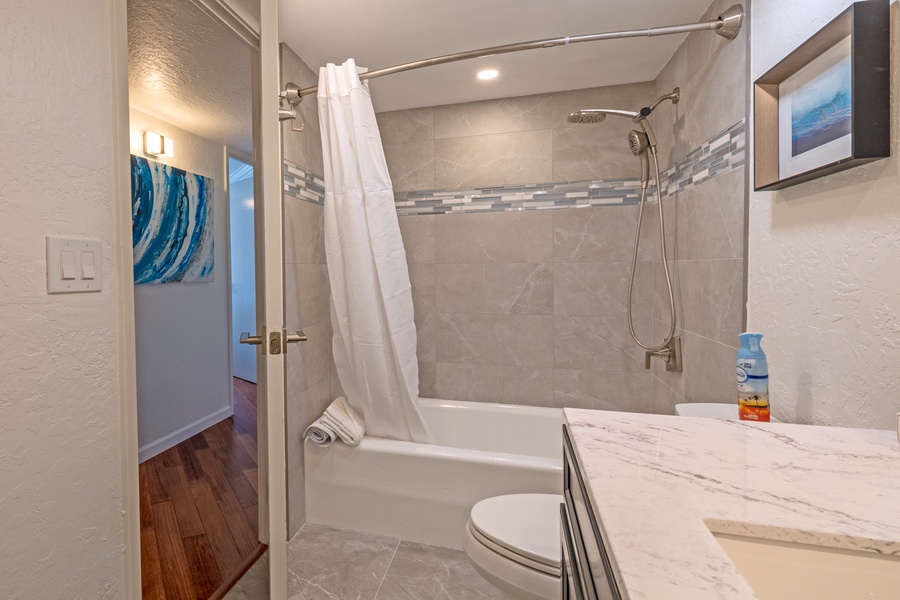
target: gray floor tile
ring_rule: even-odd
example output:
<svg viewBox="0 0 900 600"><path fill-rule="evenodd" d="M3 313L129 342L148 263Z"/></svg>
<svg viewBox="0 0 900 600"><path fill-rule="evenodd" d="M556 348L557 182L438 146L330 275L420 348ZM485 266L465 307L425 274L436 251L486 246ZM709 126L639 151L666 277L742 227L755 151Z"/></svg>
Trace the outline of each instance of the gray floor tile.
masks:
<svg viewBox="0 0 900 600"><path fill-rule="evenodd" d="M306 524L289 544L287 560L288 574L288 600L370 600L374 598L383 580L399 543L396 538L364 533L344 531L316 525Z"/></svg>
<svg viewBox="0 0 900 600"><path fill-rule="evenodd" d="M269 569L268 552L259 559L237 583L225 596L223 600L269 600L270 596L269 575Z"/></svg>
<svg viewBox="0 0 900 600"><path fill-rule="evenodd" d="M485 600L499 598L499 591L481 577L470 564L464 552L409 542L401 541L379 592L375 600Z"/></svg>

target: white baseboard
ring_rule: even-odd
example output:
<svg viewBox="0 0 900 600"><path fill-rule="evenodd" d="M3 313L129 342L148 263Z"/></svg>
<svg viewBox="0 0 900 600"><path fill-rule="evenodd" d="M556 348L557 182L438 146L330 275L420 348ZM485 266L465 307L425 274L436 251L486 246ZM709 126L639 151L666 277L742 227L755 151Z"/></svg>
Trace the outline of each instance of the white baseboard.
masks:
<svg viewBox="0 0 900 600"><path fill-rule="evenodd" d="M210 427L227 418L233 415L233 407L227 406L192 423L172 433L139 448L139 464L155 456Z"/></svg>

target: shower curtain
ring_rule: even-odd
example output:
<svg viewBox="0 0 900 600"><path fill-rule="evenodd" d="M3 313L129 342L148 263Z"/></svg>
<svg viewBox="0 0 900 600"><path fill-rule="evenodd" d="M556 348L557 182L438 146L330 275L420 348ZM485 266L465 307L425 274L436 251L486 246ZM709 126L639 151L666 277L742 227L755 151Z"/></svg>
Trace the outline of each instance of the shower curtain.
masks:
<svg viewBox="0 0 900 600"><path fill-rule="evenodd" d="M348 401L364 417L367 433L374 436L407 441L432 442L431 435L418 410L418 365L416 353L416 336L409 274L384 153L367 84L359 80L359 72L353 59L340 66L330 64L319 69L318 102L324 160L325 190L324 212L327 268L330 279L334 358L338 375Z"/></svg>

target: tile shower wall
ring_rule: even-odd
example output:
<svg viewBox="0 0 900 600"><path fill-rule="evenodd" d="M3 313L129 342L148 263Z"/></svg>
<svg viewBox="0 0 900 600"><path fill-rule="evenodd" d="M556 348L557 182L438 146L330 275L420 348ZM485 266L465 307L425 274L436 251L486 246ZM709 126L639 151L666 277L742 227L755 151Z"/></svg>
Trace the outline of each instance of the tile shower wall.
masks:
<svg viewBox="0 0 900 600"><path fill-rule="evenodd" d="M667 240L674 273L677 314L684 355L683 373L667 373L661 361L653 361L653 412L669 413L677 402L736 402L734 365L739 333L744 330L746 294L746 217L749 175L745 166L668 197L663 202L667 215ZM654 119L664 168L686 154L717 132L747 117L747 27L734 40L698 33L690 34L657 78L658 92L664 93L680 85L682 99L677 105L665 104L658 109ZM654 327L659 338L668 324L668 308L661 262L655 261ZM733 3L725 0L715 0L702 18L713 19ZM752 8L745 2L745 12Z"/></svg>
<svg viewBox="0 0 900 600"><path fill-rule="evenodd" d="M379 124L394 185L410 269L419 338L420 394L453 399L669 413L677 401L733 401L734 341L743 324L746 172L743 164L745 44L743 34L731 43L709 33L689 36L656 82L591 89L378 114ZM638 164L626 148L626 134L634 125L625 119L608 119L600 125L572 125L564 120L571 111L593 107L638 108L680 84L682 102L659 110L652 121L660 138L661 168L673 167L664 187L672 266L676 277L679 331L685 348L685 372L667 374L656 360L652 371L643 370L643 352L630 339L624 314L637 209L628 188L638 176ZM655 241L655 215L650 215L644 225L635 290L636 331L643 340L661 338L668 323L662 273ZM609 183L607 198L580 200L579 205L613 200L617 205L545 211L531 210L535 191L548 191L541 183L587 181ZM720 161L685 177L681 167L703 150L726 155L724 168ZM588 197L589 184L574 191L564 183L555 190ZM725 7L716 2L708 12L717 14ZM486 214L442 214L482 211Z"/></svg>
<svg viewBox="0 0 900 600"><path fill-rule="evenodd" d="M308 425L320 415L332 398L331 389L332 363L328 276L325 262L323 208L310 200L310 190L317 191L321 183L301 175L302 182L295 182L297 175L286 171L286 181L294 181L294 186L287 186L284 192L285 286L285 324L288 330L303 329L309 338L307 342L292 346L286 354L287 368L287 443L289 534L294 535L305 522L303 452L302 435ZM298 107L305 129L304 133L290 132L288 123L284 123L283 154L296 173L322 173L322 154L316 103L308 99ZM302 87L316 84L317 77L289 47L282 45L282 82L296 82Z"/></svg>

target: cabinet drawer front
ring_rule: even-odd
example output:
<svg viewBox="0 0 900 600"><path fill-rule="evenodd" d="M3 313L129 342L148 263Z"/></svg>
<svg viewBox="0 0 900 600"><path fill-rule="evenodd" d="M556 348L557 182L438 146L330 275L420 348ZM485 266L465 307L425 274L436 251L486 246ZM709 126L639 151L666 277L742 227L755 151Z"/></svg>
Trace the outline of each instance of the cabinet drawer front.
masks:
<svg viewBox="0 0 900 600"><path fill-rule="evenodd" d="M562 600L585 600L581 577L579 573L575 556L573 533L567 514L566 504L560 504L561 543L562 549L561 559L562 591Z"/></svg>
<svg viewBox="0 0 900 600"><path fill-rule="evenodd" d="M577 465L567 430L564 432L564 481L566 502L570 505L569 516L573 530L580 533L583 551L579 564L586 582L590 582L589 588L593 587L593 596L599 600L620 600L620 596L615 582L597 522L588 500L587 490ZM576 550L580 549L576 539Z"/></svg>

